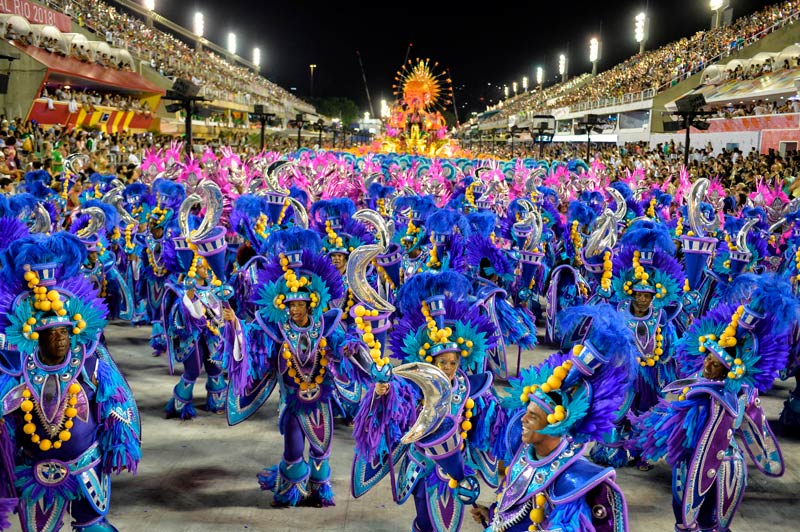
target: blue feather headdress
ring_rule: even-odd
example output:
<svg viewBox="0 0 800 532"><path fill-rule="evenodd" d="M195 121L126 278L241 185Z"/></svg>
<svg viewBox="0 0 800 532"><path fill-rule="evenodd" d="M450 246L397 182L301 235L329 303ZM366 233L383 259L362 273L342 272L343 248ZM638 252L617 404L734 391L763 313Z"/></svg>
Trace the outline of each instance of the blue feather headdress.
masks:
<svg viewBox="0 0 800 532"><path fill-rule="evenodd" d="M97 297L97 291L83 275L80 268L86 255L86 249L75 236L63 231L49 237L33 236L17 240L3 254L3 267L0 273L3 282L0 297L0 324L10 342L22 353L34 353L38 347L38 332L46 328L67 327L71 332L71 346L88 344L97 340L105 325L106 307L104 302Z"/></svg>
<svg viewBox="0 0 800 532"><path fill-rule="evenodd" d="M667 226L661 223L650 220L640 220L630 225L620 241L620 245L624 247L630 247L638 250L645 255L656 250L659 250L671 255L675 254L675 245Z"/></svg>
<svg viewBox="0 0 800 532"><path fill-rule="evenodd" d="M497 215L490 211L483 211L479 212L475 212L466 216L472 233L487 238L494 232L498 224L498 220Z"/></svg>
<svg viewBox="0 0 800 532"><path fill-rule="evenodd" d="M705 356L712 355L728 369L723 378L727 390L736 393L745 385L755 387L762 393L770 389L780 370L785 369L789 355L791 326L798 322L798 302L791 294L791 286L776 275L751 276L743 275L727 293L726 298L734 303L723 303L711 310L699 320L695 321L677 344L676 355L684 376L694 375L702 369Z"/></svg>
<svg viewBox="0 0 800 532"><path fill-rule="evenodd" d="M107 237L111 237L115 230L119 225L120 221L119 214L114 206L98 200L89 200L83 204L83 208L97 207L101 209L105 216L104 228Z"/></svg>
<svg viewBox="0 0 800 532"><path fill-rule="evenodd" d="M39 200L31 194L27 193L22 193L9 197L9 208L14 217L16 217L24 221L27 221L39 203Z"/></svg>
<svg viewBox="0 0 800 532"><path fill-rule="evenodd" d="M504 251L496 246L490 238L475 234L470 237L467 241L466 250L466 260L467 264L475 275L488 278L492 275L497 275L499 278L498 284L502 284L510 282L514 279L514 272L515 266Z"/></svg>
<svg viewBox="0 0 800 532"><path fill-rule="evenodd" d="M310 210L314 221L314 225L317 230L325 235L322 241L322 251L328 253L338 253L347 255L361 245L373 243L375 238L369 231L366 225L352 217L355 212L355 205L348 197L338 199L322 200L315 203Z"/></svg>
<svg viewBox="0 0 800 532"><path fill-rule="evenodd" d="M267 240L263 248L272 259L258 274L258 289L255 294L253 302L261 308L259 312L265 320L274 323L284 323L288 318L287 303L291 301L305 301L309 302L311 316L316 320L328 307L330 301L342 297L344 290L341 276L328 257L320 253L321 243L319 236L314 231L296 228L274 232Z"/></svg>
<svg viewBox="0 0 800 532"><path fill-rule="evenodd" d="M451 209L438 209L428 216L425 222L425 226L432 238L437 241L442 240L458 232L465 238L471 235L470 225L466 217L459 212Z"/></svg>
<svg viewBox="0 0 800 532"><path fill-rule="evenodd" d="M511 380L510 396L503 403L505 408L517 413L533 400L547 415L548 425L538 432L555 436L571 435L578 442L600 441L612 432L628 397L625 391L631 389L635 376L635 359L636 349L633 338L622 317L612 306L603 304L573 307L559 315L559 323L564 334L566 351L553 354L541 365L522 370L519 378Z"/></svg>
<svg viewBox="0 0 800 532"><path fill-rule="evenodd" d="M258 247L264 239L268 238L269 234L275 226L269 218L269 214L270 210L266 201L263 197L250 194L243 194L236 199L229 218L230 227L246 240L254 244L254 248Z"/></svg>
<svg viewBox="0 0 800 532"><path fill-rule="evenodd" d="M54 195L54 191L46 184L41 181L35 180L26 184L25 190L35 197L40 200L45 200L51 196Z"/></svg>
<svg viewBox="0 0 800 532"><path fill-rule="evenodd" d="M598 214L588 205L580 201L575 200L575 201L570 202L567 215L569 224L576 221L582 226L587 228L591 228Z"/></svg>
<svg viewBox="0 0 800 532"><path fill-rule="evenodd" d="M490 320L480 312L480 308L468 302L467 297L470 291L470 283L466 278L455 272L430 273L426 272L414 276L400 288L396 302L402 317L390 332L389 343L393 357L409 362L433 362L434 357L448 353L458 353L461 369L475 372L484 371L487 351L496 347L495 329Z"/></svg>
<svg viewBox="0 0 800 532"><path fill-rule="evenodd" d="M616 181L608 185L612 188L618 191L622 196L626 200L633 197L633 192L629 185L622 181Z"/></svg>

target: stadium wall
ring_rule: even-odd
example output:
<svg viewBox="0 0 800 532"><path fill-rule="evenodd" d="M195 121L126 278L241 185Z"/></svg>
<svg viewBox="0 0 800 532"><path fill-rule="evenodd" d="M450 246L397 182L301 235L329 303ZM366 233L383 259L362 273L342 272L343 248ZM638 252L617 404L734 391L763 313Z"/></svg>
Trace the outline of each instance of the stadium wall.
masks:
<svg viewBox="0 0 800 532"><path fill-rule="evenodd" d="M5 67L0 72L9 75L8 89L6 94L0 94L0 108L5 115L11 119L18 117L22 118L26 117L33 101L45 79L47 68L27 54L19 50L4 40L0 40L0 53L8 55L17 55L21 58L10 62L3 61Z"/></svg>

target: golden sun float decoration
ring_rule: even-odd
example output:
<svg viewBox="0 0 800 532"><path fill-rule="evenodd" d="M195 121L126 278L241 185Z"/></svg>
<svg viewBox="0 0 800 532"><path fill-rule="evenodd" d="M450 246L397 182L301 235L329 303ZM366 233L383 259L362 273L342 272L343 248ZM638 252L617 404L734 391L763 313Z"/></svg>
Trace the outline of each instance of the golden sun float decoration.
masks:
<svg viewBox="0 0 800 532"><path fill-rule="evenodd" d="M453 156L459 149L448 139L446 122L441 112L452 101L453 93L451 81L444 72L436 72L438 62L431 64L430 59L416 59L407 61L396 74L393 87L396 100L391 109L390 115L385 121L385 133L378 141L378 149L383 152L408 153L432 157L437 156Z"/></svg>

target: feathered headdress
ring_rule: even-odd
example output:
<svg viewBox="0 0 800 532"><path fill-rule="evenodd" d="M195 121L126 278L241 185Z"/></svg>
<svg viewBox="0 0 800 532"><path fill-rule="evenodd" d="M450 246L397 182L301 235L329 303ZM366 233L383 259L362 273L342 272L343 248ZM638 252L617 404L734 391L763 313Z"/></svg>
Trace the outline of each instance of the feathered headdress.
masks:
<svg viewBox="0 0 800 532"><path fill-rule="evenodd" d="M85 248L75 236L63 231L49 237L30 236L14 242L3 254L3 267L0 272L3 282L0 304L0 326L4 329L9 342L21 352L28 354L35 352L38 347L39 330L55 327L67 327L71 332L71 345L88 344L97 340L105 324L107 309L104 302L97 297L97 292L82 274L80 268L86 256Z"/></svg>
<svg viewBox="0 0 800 532"><path fill-rule="evenodd" d="M775 274L741 275L728 290L725 297L728 302L718 305L690 327L677 345L677 357L684 375L692 375L701 369L706 356L712 355L728 369L724 379L726 389L736 393L744 385L756 387L762 393L770 389L780 370L786 367L790 345L789 335L792 325L798 321L798 301L793 297L790 285Z"/></svg>
<svg viewBox="0 0 800 532"><path fill-rule="evenodd" d="M319 236L314 231L297 228L290 228L273 233L267 240L262 250L272 258L268 265L258 273L258 287L253 301L262 308L261 313L266 320L275 323L283 323L288 319L287 306L290 301L309 301L310 313L316 320L327 309L330 302L343 296L343 286L341 276L328 257L320 253L321 243Z"/></svg>
<svg viewBox="0 0 800 532"><path fill-rule="evenodd" d="M546 413L548 424L540 433L555 436L571 435L576 441L600 441L612 432L635 376L635 360L636 349L633 338L622 317L612 306L603 304L573 307L560 314L559 321L564 340L561 347L566 351L553 354L541 365L522 370L519 378L511 379L510 397L503 402L505 407L517 412L533 400Z"/></svg>
<svg viewBox="0 0 800 532"><path fill-rule="evenodd" d="M434 357L450 352L458 354L462 370L482 371L485 365L486 352L496 346L494 327L487 317L483 316L479 308L468 303L466 298L470 291L469 281L457 272L447 271L440 273L427 272L415 275L404 284L398 292L397 307L403 316L390 333L389 343L393 357L409 362L433 362Z"/></svg>

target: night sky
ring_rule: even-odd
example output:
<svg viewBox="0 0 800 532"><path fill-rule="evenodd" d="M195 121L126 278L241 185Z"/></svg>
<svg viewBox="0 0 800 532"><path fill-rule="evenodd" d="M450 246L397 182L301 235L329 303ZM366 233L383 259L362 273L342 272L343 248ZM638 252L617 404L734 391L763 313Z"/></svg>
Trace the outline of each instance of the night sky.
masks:
<svg viewBox="0 0 800 532"><path fill-rule="evenodd" d="M396 7L374 7L374 2L359 8L358 3L329 2L324 6L303 0L261 3L250 0L202 0L180 1L155 0L157 12L191 29L193 13L201 10L205 16L205 38L226 47L228 31L236 32L239 55L251 60L253 46L261 47L262 74L303 98L310 94L309 64L315 63L314 96L345 96L354 100L363 111L369 109L355 51L360 51L375 112L379 112L381 98L391 99L393 76L405 59L409 43L413 43L409 58L428 57L451 71L460 120L502 97L502 86L525 76L534 84L536 65L545 67L545 85L555 82L559 52L570 57L569 75L590 71L588 40L598 34L603 44L599 72L607 69L639 51L633 36L634 17L648 2L625 0L595 3L590 9L580 2L535 0L523 8L502 8L500 2L486 2L486 12L466 11L454 2L418 2L396 3ZM648 50L710 26L711 16L708 0L649 0L648 11L651 18ZM765 0L731 0L736 18L777 2ZM410 11L412 4L425 6L425 12Z"/></svg>

